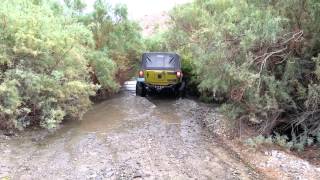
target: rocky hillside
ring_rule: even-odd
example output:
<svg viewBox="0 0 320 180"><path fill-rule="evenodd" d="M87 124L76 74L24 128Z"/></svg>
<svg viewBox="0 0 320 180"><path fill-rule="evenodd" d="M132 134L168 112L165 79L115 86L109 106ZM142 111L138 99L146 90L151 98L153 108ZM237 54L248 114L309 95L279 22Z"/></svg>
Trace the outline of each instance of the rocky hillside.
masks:
<svg viewBox="0 0 320 180"><path fill-rule="evenodd" d="M151 15L146 15L142 17L139 21L140 24L143 30L143 36L147 37L153 34L159 30L166 30L168 27L168 23L170 16L169 18L168 12L164 11L163 12Z"/></svg>

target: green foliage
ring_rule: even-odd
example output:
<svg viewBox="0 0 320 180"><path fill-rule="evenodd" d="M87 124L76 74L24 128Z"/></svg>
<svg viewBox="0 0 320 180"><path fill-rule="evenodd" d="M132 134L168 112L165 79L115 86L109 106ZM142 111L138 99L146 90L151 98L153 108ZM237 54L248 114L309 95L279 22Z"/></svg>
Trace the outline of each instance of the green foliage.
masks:
<svg viewBox="0 0 320 180"><path fill-rule="evenodd" d="M243 113L243 108L242 108L239 106L232 104L224 104L219 108L219 112L220 112L226 115L228 119L235 120L233 119L237 119L239 114Z"/></svg>
<svg viewBox="0 0 320 180"><path fill-rule="evenodd" d="M98 80L100 85L104 88L108 89L109 93L110 92L119 88L119 84L114 81L114 72L116 72L116 68L117 68L116 64L111 60L108 58L108 54L104 51L91 51L91 52L87 54L89 62L91 69L93 75L94 73Z"/></svg>
<svg viewBox="0 0 320 180"><path fill-rule="evenodd" d="M281 136L280 134L276 133L276 134L273 138L274 143L282 147L284 147L290 149L291 149L292 145L292 142L288 142L289 138L285 135Z"/></svg>
<svg viewBox="0 0 320 180"><path fill-rule="evenodd" d="M82 1L84 0L64 0L65 5L70 9L71 9L78 13L78 14L82 13L82 12L86 6L86 4Z"/></svg>
<svg viewBox="0 0 320 180"><path fill-rule="evenodd" d="M114 81L115 64L103 54L94 50L94 43L92 32L76 20L70 16L65 16L60 10L64 8L53 2L16 0L16 1L3 0L0 9L0 45L1 49L0 54L0 126L3 128L17 128L22 129L30 125L39 125L46 128L55 128L65 117L76 118L80 118L84 114L91 104L89 96L94 95L97 88L90 80L88 65L91 63L98 69L99 78L102 80L104 87L114 90L118 87ZM73 4L78 8L78 4Z"/></svg>
<svg viewBox="0 0 320 180"><path fill-rule="evenodd" d="M258 136L253 138L249 138L244 142L248 145L254 148L256 148L260 145L273 145L271 144L277 145L284 148L291 150L293 149L299 151L303 151L306 146L310 146L316 144L316 143L313 138L304 138L297 140L299 139L294 138L291 140L285 135L280 135L279 133L275 133L275 135L266 137L261 135Z"/></svg>
<svg viewBox="0 0 320 180"><path fill-rule="evenodd" d="M250 146L254 148L256 148L260 145L264 144L269 145L274 144L274 139L271 137L267 137L267 138L261 135L258 136L253 138L249 138L244 142L249 146Z"/></svg>
<svg viewBox="0 0 320 180"><path fill-rule="evenodd" d="M114 7L112 7L103 0L97 0L94 4L94 9L91 13L78 16L79 21L83 23L92 31L95 43L95 50L102 52L106 58L113 60L118 66L114 69L120 73L124 71L128 71L132 69L139 61L141 53L144 48L143 41L141 35L141 29L137 22L132 21L127 18L128 14L126 5L119 4ZM98 79L104 81L98 77Z"/></svg>
<svg viewBox="0 0 320 180"><path fill-rule="evenodd" d="M261 131L265 134L270 134L272 130L283 122L285 127L292 127L292 133L297 136L295 144L310 144L310 138L316 136L320 128L320 120L319 103L320 91L318 90L320 75L319 71L320 25L319 17L320 13L320 2L316 0L292 0L268 1L246 0L196 0L191 3L175 7L170 14L171 18L170 28L167 32L163 32L161 37L157 36L149 41L156 43L159 49L163 48L169 51L176 51L182 55L188 73L204 99L209 100L225 99L225 103L220 110L233 119L246 119L251 123L261 126ZM280 140L278 144L284 144Z"/></svg>
<svg viewBox="0 0 320 180"><path fill-rule="evenodd" d="M0 126L4 127L6 126L10 126L14 125L9 123L10 122L15 122L17 117L16 114L19 114L19 108L21 104L21 98L20 98L18 90L16 86L18 82L14 80L10 81L6 80L0 84L0 103L1 101L0 108L1 113L0 115L0 119L3 121L0 121ZM9 121L4 121L4 119L9 119Z"/></svg>
<svg viewBox="0 0 320 180"><path fill-rule="evenodd" d="M165 51L168 49L164 46L166 46L165 41L164 34L162 32L158 32L152 35L151 36L151 37L146 38L144 43L146 48L149 50L147 51L154 52L158 52Z"/></svg>

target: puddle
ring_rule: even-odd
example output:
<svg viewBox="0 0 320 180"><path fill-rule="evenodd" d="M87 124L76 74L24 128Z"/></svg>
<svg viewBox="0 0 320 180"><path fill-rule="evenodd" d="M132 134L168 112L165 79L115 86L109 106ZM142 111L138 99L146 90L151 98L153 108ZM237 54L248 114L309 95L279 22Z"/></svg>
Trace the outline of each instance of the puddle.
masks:
<svg viewBox="0 0 320 180"><path fill-rule="evenodd" d="M106 101L97 105L96 105L88 112L84 115L83 120L81 120L78 127L77 127L80 132L101 133L106 133L110 130L114 129L121 124L121 121L126 118L128 114L122 109L121 104L116 104L115 100L109 100L111 101Z"/></svg>
<svg viewBox="0 0 320 180"><path fill-rule="evenodd" d="M161 120L163 122L169 124L175 124L177 125L181 123L181 118L176 111L176 110L172 104L174 104L175 101L173 100L163 100L161 103L160 100L151 100L155 105L156 107L154 112L155 116Z"/></svg>

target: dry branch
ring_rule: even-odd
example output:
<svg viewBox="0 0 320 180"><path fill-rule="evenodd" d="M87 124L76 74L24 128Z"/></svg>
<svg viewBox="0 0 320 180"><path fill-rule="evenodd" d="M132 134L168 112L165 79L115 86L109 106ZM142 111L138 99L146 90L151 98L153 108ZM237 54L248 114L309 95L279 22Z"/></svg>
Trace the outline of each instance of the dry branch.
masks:
<svg viewBox="0 0 320 180"><path fill-rule="evenodd" d="M259 75L260 79L259 77L258 89L260 89L261 81L261 76L263 69L264 68L266 64L268 59L272 56L276 54L280 53L286 50L287 48L286 46L285 48L272 52L268 53L268 55L266 55L266 56L263 60L260 67Z"/></svg>

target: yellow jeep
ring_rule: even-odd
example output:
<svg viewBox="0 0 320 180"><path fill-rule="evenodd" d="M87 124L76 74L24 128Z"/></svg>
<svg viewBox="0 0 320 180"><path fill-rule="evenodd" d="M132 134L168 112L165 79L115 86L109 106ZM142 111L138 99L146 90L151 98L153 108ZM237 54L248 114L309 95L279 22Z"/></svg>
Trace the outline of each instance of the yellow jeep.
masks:
<svg viewBox="0 0 320 180"><path fill-rule="evenodd" d="M141 63L141 67L139 73L139 77L137 78L136 91L136 95L144 97L149 92L154 91L158 92L164 90L162 89L167 89L171 90L177 94L181 96L185 96L185 81L183 81L183 74L181 70L181 64L179 55L175 53L159 52L151 52L147 53L143 53Z"/></svg>

